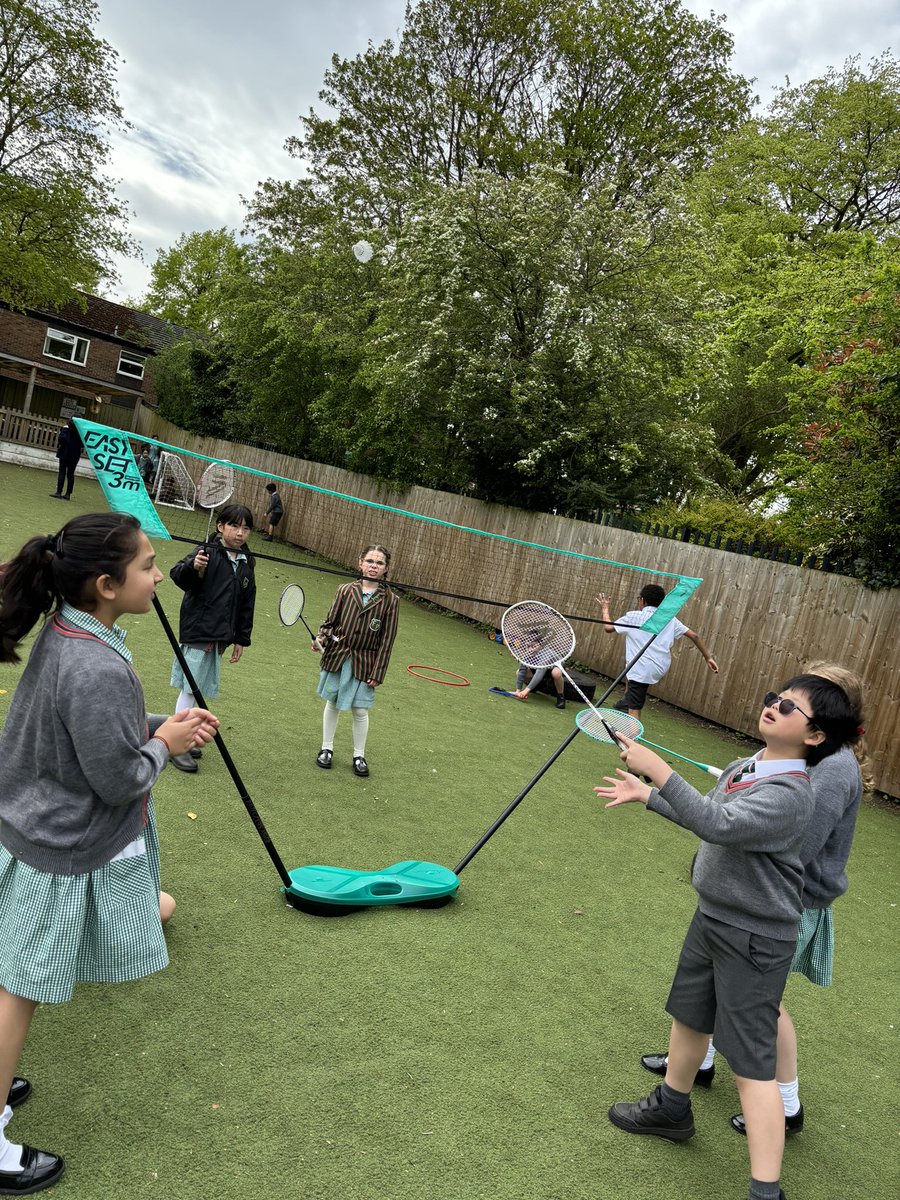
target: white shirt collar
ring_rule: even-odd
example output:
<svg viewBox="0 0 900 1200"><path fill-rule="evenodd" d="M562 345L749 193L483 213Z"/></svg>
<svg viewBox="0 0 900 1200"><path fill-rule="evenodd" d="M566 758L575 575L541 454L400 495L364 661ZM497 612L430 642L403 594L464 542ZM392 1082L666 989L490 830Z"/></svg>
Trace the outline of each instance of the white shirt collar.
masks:
<svg viewBox="0 0 900 1200"><path fill-rule="evenodd" d="M756 778L763 778L768 776L790 772L806 772L807 765L804 759L762 760L756 755L753 760L753 773ZM745 767L745 771L749 768Z"/></svg>

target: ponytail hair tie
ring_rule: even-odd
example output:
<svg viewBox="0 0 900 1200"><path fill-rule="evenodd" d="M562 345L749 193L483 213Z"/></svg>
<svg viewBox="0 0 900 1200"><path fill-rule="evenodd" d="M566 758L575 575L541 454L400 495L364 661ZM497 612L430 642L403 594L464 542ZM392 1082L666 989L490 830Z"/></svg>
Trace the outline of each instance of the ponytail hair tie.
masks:
<svg viewBox="0 0 900 1200"><path fill-rule="evenodd" d="M47 535L44 541L42 548L43 551L54 555L56 551L56 535Z"/></svg>
<svg viewBox="0 0 900 1200"><path fill-rule="evenodd" d="M859 725L856 732L858 736L864 736L866 731L862 725Z"/></svg>

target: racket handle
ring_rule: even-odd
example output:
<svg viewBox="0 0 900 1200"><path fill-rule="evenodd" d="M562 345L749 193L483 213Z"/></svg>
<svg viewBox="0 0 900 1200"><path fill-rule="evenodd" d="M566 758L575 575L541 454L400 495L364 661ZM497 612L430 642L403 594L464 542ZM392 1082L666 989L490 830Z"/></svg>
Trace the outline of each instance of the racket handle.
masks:
<svg viewBox="0 0 900 1200"><path fill-rule="evenodd" d="M198 553L202 553L208 556L209 552L209 548L208 543L204 542ZM198 569L198 575L200 579L204 578L206 571L206 564Z"/></svg>

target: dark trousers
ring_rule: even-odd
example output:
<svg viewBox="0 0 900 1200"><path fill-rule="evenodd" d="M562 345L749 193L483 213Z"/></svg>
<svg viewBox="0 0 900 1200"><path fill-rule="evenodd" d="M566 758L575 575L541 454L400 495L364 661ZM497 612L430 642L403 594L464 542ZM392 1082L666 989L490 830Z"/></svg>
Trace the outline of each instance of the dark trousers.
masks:
<svg viewBox="0 0 900 1200"><path fill-rule="evenodd" d="M61 461L59 466L56 490L57 495L63 494L63 483L67 482L66 494L71 496L74 485L74 480L77 463L66 463Z"/></svg>

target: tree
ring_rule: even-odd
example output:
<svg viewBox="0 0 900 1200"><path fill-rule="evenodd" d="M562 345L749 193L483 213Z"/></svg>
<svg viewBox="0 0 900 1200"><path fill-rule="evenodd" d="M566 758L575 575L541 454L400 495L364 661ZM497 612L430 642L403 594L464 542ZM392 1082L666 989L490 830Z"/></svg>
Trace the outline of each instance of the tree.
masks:
<svg viewBox="0 0 900 1200"><path fill-rule="evenodd" d="M113 182L102 173L108 157L107 131L126 126L114 91L116 52L92 32L99 12L93 0L0 0L0 91L3 97L3 120L0 126L0 300L15 306L59 304L72 297L75 288L94 289L101 278L115 278L110 256L136 250L125 230L126 209L115 197Z"/></svg>
<svg viewBox="0 0 900 1200"><path fill-rule="evenodd" d="M707 370L697 378L701 407L717 437L717 453L711 461L711 480L717 493L753 505L777 490L784 459L796 450L802 403L813 404L807 421L816 421L819 405L806 381L807 340L813 317L813 298L840 279L844 291L832 293L827 309L835 314L834 338L843 338L841 323L859 313L855 298L866 289L862 264L872 262L871 242L889 241L900 217L900 65L886 53L862 71L855 59L806 84L781 88L767 111L725 139L713 163L688 183L693 205L714 249ZM803 536L798 522L789 531L792 538Z"/></svg>
<svg viewBox="0 0 900 1200"><path fill-rule="evenodd" d="M475 172L457 189L435 188L421 198L393 253L379 266L379 305L359 375L373 398L364 408L337 412L332 423L343 427L353 467L401 483L470 491L484 499L531 507L586 511L605 503L631 508L672 493L695 475L707 434L693 418L684 377L691 352L693 295L676 295L665 275L677 276L696 249L695 231L670 192L661 218L635 200L627 209L612 202L608 191L579 196L563 171L542 169L526 179L505 180L489 172Z"/></svg>
<svg viewBox="0 0 900 1200"><path fill-rule="evenodd" d="M139 306L152 314L174 324L179 324L198 332L212 332L221 324L229 284L243 266L243 251L232 232L224 228L182 235L170 250L160 250L152 266L150 286Z"/></svg>
<svg viewBox="0 0 900 1200"><path fill-rule="evenodd" d="M320 95L336 116L311 113L301 119L303 133L288 140L287 149L304 163L309 175L299 183L265 183L251 205L251 222L269 234L311 236L325 212L361 226L396 231L422 185L458 186L474 171L488 171L505 178L525 177L540 164L562 168L576 184L611 184L615 198L649 194L666 172L689 172L706 162L716 140L739 124L748 111L749 85L727 67L732 41L718 18L699 19L671 0L648 0L638 8L625 0L422 0L407 7L405 28L396 47L389 41L349 60L334 56Z"/></svg>

